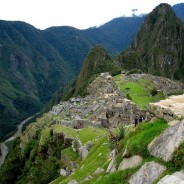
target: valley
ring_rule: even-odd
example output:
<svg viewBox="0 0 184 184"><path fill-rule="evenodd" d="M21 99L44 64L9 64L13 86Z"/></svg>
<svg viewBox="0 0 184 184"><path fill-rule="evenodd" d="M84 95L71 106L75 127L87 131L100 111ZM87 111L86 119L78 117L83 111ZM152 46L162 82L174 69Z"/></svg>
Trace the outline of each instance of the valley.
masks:
<svg viewBox="0 0 184 184"><path fill-rule="evenodd" d="M0 169L1 167L2 166L7 155L9 151L8 148L7 143L14 140L15 139L21 136L22 132L23 125L28 121L32 119L34 116L40 114L38 113L34 115L29 117L29 118L26 119L21 122L17 127L17 129L18 129L14 135L3 142L0 143L1 156L0 157Z"/></svg>
<svg viewBox="0 0 184 184"><path fill-rule="evenodd" d="M184 60L183 38L184 32L184 23L176 16L181 15L181 11L176 15L171 6L164 3L156 7L151 13L144 17L131 17L127 23L124 17L116 19L98 28L92 28L85 30L79 30L69 27L53 27L42 31L21 22L8 22L0 21L0 24L3 28L1 40L4 48L0 48L4 59L0 60L0 78L0 113L1 120L11 120L8 125L5 121L0 122L1 132L8 132L17 121L40 110L55 92L44 113L27 126L23 133L22 128L32 116L21 122L18 126L18 131L11 137L1 144L2 155L0 159L0 184L14 183L19 184L91 184L116 184L120 183L131 184L160 184L173 183L182 184L184 180L184 78L183 70ZM136 24L138 32L129 31L128 42L120 43L126 34L121 37L122 32L112 28L111 25L116 25L121 19L123 25L132 25L132 20ZM12 144L9 151L6 144L10 139ZM12 50L6 50L10 43ZM118 34L111 37L112 32ZM17 39L13 42L15 35L17 35ZM14 74L8 78L10 72ZM17 47L20 43L21 48Z"/></svg>

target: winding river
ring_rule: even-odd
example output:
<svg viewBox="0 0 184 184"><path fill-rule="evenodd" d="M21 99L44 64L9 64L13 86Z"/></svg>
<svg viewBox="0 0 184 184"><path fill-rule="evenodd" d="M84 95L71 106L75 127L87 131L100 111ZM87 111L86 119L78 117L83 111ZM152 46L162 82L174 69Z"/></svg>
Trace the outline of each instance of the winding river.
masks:
<svg viewBox="0 0 184 184"><path fill-rule="evenodd" d="M8 151L8 146L7 148L6 143L12 140L13 140L21 135L22 131L22 128L25 123L29 120L33 118L34 116L40 114L38 113L35 114L22 121L17 127L18 129L16 133L11 137L6 140L0 144L0 147L2 155L0 157L0 169L1 167L4 162L9 150Z"/></svg>

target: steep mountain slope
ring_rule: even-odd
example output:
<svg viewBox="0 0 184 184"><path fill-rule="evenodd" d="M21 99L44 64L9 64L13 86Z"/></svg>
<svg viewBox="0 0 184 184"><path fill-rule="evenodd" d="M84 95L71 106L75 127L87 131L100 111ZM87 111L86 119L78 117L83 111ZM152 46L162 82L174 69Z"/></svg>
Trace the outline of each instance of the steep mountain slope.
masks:
<svg viewBox="0 0 184 184"><path fill-rule="evenodd" d="M76 75L79 73L82 62L88 52L93 45L94 44L90 41L88 39L82 32L81 30L76 29L72 27L63 26L61 27L52 27L47 29L42 32L43 38L55 48L63 58L64 60L69 62L70 63L72 68L75 72L75 76Z"/></svg>
<svg viewBox="0 0 184 184"><path fill-rule="evenodd" d="M161 4L152 11L146 18L144 22L131 45L129 49L128 49L120 55L118 56L117 60L121 63L123 67L128 69L137 68L149 73L164 76L173 79L184 79L184 72L183 74L184 66L184 48L183 44L184 40L184 24L176 16L170 5L166 4Z"/></svg>
<svg viewBox="0 0 184 184"><path fill-rule="evenodd" d="M79 96L77 95L83 96L87 94L88 94L87 89L88 85L92 82L97 75L103 72L108 72L115 73L119 72L120 74L120 69L115 63L112 59L107 53L105 49L99 45L97 45L97 46L91 49L87 55L84 61L79 74L76 79L76 80L71 83L66 87L55 93L52 98L51 102L51 106L58 104L61 100L67 100L73 96Z"/></svg>
<svg viewBox="0 0 184 184"><path fill-rule="evenodd" d="M74 76L74 72L73 72L69 62L68 64L57 51L41 37L40 31L28 24L21 22L14 22L0 21L0 45L1 43L0 52L0 101L0 139L7 133L15 128L15 124L25 117L38 111L43 104L48 101L53 93L61 86L65 85Z"/></svg>
<svg viewBox="0 0 184 184"><path fill-rule="evenodd" d="M97 28L92 28L85 30L83 30L83 33L90 39L92 43L101 45L106 49L109 54L115 55L129 46L140 26L144 20L144 17L119 17L121 18L116 18L105 24Z"/></svg>
<svg viewBox="0 0 184 184"><path fill-rule="evenodd" d="M91 77L93 77L93 75L98 74L104 72L112 72L118 69L115 64L111 58L107 53L105 50L105 49L100 46L96 46L89 52L82 66L79 74L76 80L75 89L75 93L79 95L80 91L84 91L89 83Z"/></svg>
<svg viewBox="0 0 184 184"><path fill-rule="evenodd" d="M144 19L144 17L120 17L109 22L97 28L92 28L84 30L80 30L70 27L52 27L42 31L37 29L30 25L22 22L16 22L0 21L0 90L0 139L7 133L14 129L16 124L22 119L38 110L42 107L42 104L49 100L53 92L64 86L79 73L82 63L89 50L97 44L101 44L107 51L113 55L118 53L129 46L129 45ZM180 11L177 8L176 11Z"/></svg>
<svg viewBox="0 0 184 184"><path fill-rule="evenodd" d="M118 28L109 27L107 30L102 26L103 31L98 28L91 28L87 30L80 30L70 27L52 27L42 31L35 28L28 24L21 22L0 21L0 89L0 135L0 139L7 133L15 129L15 124L19 122L27 116L39 110L45 102L49 100L53 93L64 86L78 74L83 61L90 49L98 43L102 43L112 53L116 53L126 47L124 43L120 43L120 40L114 40L112 35L105 35L111 28L113 33L115 33L119 37L124 37L124 34L118 34L118 30L123 28L117 25L121 22L121 19L116 24ZM136 29L130 28L130 33L134 32ZM126 26L126 21L122 21L125 22L125 28Z"/></svg>
<svg viewBox="0 0 184 184"><path fill-rule="evenodd" d="M180 89L180 84L162 77L135 74L126 76L124 75L112 77L107 73L102 73L87 87L90 95L83 97L72 98L68 101L64 101L55 106L47 113L28 126L22 136L14 142L12 149L0 171L0 184L11 183L16 183L20 184L29 183L47 184L48 183L56 184L81 183L102 183L106 184L129 183L139 183L138 180L144 180L140 183L149 183L146 181L159 181L165 174L172 174L177 171L184 169L183 164L184 135L182 134L184 125L183 117L178 114L169 118L177 120L177 124L170 126L164 119L155 119L159 115L163 118L167 118L170 114L169 108L163 115L155 109L155 114L150 114L149 109L143 110L130 100L124 97L125 93L121 94L120 90L116 85L114 79L118 79L119 87L128 83L144 83L145 90L156 86L158 90L163 89L163 83L166 83L166 87L168 91L172 90L176 88ZM140 120L136 128L134 124L135 114L139 117L143 116L144 118ZM136 93L137 89L132 86L131 93ZM160 143L155 145L155 140ZM170 143L175 141L175 145ZM155 174L148 174L152 172Z"/></svg>

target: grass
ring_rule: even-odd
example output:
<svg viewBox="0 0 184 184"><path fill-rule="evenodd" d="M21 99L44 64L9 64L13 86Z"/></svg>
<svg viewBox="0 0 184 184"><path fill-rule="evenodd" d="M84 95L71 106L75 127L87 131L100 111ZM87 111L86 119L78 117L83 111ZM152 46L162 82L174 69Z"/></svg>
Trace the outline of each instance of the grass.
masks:
<svg viewBox="0 0 184 184"><path fill-rule="evenodd" d="M79 156L78 152L74 152L72 148L70 147L67 148L61 151L65 154L63 155L66 155L68 159L72 161L76 161L79 157Z"/></svg>
<svg viewBox="0 0 184 184"><path fill-rule="evenodd" d="M65 179L64 178L64 181L62 177L57 179L52 183L55 184L60 182L64 184L70 182L68 181L75 180L80 181L84 179L88 176L91 175L95 172L98 167L103 167L103 166L106 162L108 160L108 156L110 151L108 143L108 137L106 136L104 136L92 142L93 145L86 159L81 162L77 170L71 175Z"/></svg>
<svg viewBox="0 0 184 184"><path fill-rule="evenodd" d="M128 181L130 177L132 174L133 173L138 169L136 168L132 169L128 169L123 171L116 171L112 173L108 174L104 174L100 176L98 175L91 180L89 181L84 182L83 184L95 184L93 183L98 184L119 184L121 183L126 184L130 183Z"/></svg>
<svg viewBox="0 0 184 184"><path fill-rule="evenodd" d="M77 134L76 130L73 129L68 127L57 124L53 125L51 127L55 133L59 133L63 132L67 138L68 137L75 138Z"/></svg>
<svg viewBox="0 0 184 184"><path fill-rule="evenodd" d="M147 148L148 144L157 136L161 134L168 126L167 122L163 120L156 120L155 122L151 122L139 124L137 128L132 128L132 130L130 130L120 144L122 149L127 145L127 149L129 154L132 155L139 155L143 157L143 158L147 158L150 156L148 151Z"/></svg>
<svg viewBox="0 0 184 184"><path fill-rule="evenodd" d="M120 90L125 96L130 96L130 97L134 103L135 103L143 109L146 109L146 105L151 102L155 102L160 100L165 98L162 92L158 92L158 94L154 96L150 96L150 93L154 86L152 82L146 79L141 78L138 80L134 82L130 81L126 81L125 83L121 77L121 75L118 75L114 77L114 79Z"/></svg>
<svg viewBox="0 0 184 184"><path fill-rule="evenodd" d="M86 127L88 128L81 129L79 132L78 136L80 140L82 143L83 144L88 143L86 142L91 141L98 137L108 133L106 129L103 129L91 127Z"/></svg>
<svg viewBox="0 0 184 184"><path fill-rule="evenodd" d="M48 141L46 140L49 140L51 135L50 134L50 130L53 129L53 132L56 133L61 133L63 132L67 138L68 137L75 138L77 133L76 131L72 129L65 126L59 125L60 124L56 124L54 125L53 125L49 128L42 129L41 133L40 144L43 145Z"/></svg>
<svg viewBox="0 0 184 184"><path fill-rule="evenodd" d="M50 130L52 129L48 128L44 128L46 129L42 129L41 133L40 144L43 145L48 141L46 140L49 140L51 136L50 135Z"/></svg>

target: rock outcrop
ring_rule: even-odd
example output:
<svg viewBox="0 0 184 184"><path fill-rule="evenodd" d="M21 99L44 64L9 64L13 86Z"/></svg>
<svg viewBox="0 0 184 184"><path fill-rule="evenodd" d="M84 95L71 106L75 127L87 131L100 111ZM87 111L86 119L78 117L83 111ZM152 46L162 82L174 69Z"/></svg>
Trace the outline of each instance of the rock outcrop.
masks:
<svg viewBox="0 0 184 184"><path fill-rule="evenodd" d="M159 176L167 169L165 167L157 163L153 162L148 162L150 163L145 163L136 173L132 175L129 181L130 184L151 184L156 180L160 177Z"/></svg>
<svg viewBox="0 0 184 184"><path fill-rule="evenodd" d="M184 170L180 172L175 172L175 173L171 175L167 175L161 179L158 183L159 184L184 184Z"/></svg>
<svg viewBox="0 0 184 184"><path fill-rule="evenodd" d="M60 169L60 175L62 176L66 176L67 174L66 170L62 169Z"/></svg>
<svg viewBox="0 0 184 184"><path fill-rule="evenodd" d="M171 121L175 119L183 119L184 117L184 95L180 95L176 96L172 96L165 100L161 100L160 102L154 103L150 103L148 106L149 111L157 117L159 118L163 118L167 121Z"/></svg>
<svg viewBox="0 0 184 184"><path fill-rule="evenodd" d="M111 155L111 160L108 167L106 171L107 173L111 173L115 171L116 171L115 165L116 157L116 150L115 149L111 152L110 157Z"/></svg>
<svg viewBox="0 0 184 184"><path fill-rule="evenodd" d="M162 158L163 160L167 161L171 160L173 152L175 151L184 140L184 120L180 122L173 126L171 126L168 128L151 142L148 146L148 151L149 149L150 154L156 157Z"/></svg>
<svg viewBox="0 0 184 184"><path fill-rule="evenodd" d="M134 156L133 156L130 158L124 158L122 162L120 164L118 168L119 172L121 170L129 169L127 168L133 168L139 166L142 162L142 158L140 156L136 155Z"/></svg>

